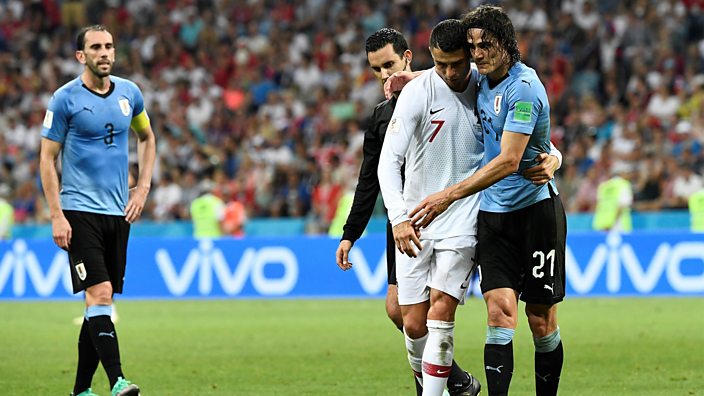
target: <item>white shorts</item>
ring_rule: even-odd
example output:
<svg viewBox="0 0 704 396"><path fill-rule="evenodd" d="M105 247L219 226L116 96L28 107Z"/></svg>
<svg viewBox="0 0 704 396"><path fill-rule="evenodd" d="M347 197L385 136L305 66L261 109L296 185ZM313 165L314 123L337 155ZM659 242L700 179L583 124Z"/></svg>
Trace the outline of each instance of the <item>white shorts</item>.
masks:
<svg viewBox="0 0 704 396"><path fill-rule="evenodd" d="M458 236L439 240L421 240L422 250L418 252L418 257L412 258L396 250L396 272L398 284L398 299L399 305L409 305L421 303L430 299L430 288L441 291L459 300L460 304L464 304L464 300L469 284L469 277L473 262L477 241L475 236Z"/></svg>

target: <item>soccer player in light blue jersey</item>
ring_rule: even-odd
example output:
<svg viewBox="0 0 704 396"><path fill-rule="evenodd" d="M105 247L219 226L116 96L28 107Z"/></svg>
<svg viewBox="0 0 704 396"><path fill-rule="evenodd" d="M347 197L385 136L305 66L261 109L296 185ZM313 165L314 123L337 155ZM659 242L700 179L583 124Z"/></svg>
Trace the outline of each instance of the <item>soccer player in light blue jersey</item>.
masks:
<svg viewBox="0 0 704 396"><path fill-rule="evenodd" d="M521 175L534 164L537 155L548 151L550 144L550 105L543 85L534 71L521 62L515 32L510 20L500 7L481 6L468 13L463 19L468 28L468 40L472 57L482 77L479 82L477 110L484 132L485 153L482 168L467 179L426 198L411 213L413 223L423 229L455 201L483 191L478 218L478 237L477 256L481 287L487 307L488 325L484 356L488 393L492 395L507 395L514 367L512 341L518 319L518 299L526 303L525 309L535 346L536 395L556 395L563 362L563 351L557 319L557 305L565 296L564 258L566 231L565 213L553 181L543 184L532 182Z"/></svg>
<svg viewBox="0 0 704 396"><path fill-rule="evenodd" d="M134 396L140 393L139 387L126 380L122 371L116 330L110 318L114 293L122 293L130 224L139 218L149 192L155 156L155 136L149 121L140 89L132 81L109 75L116 57L112 35L101 24L81 29L76 38L76 59L85 66L82 74L57 90L50 100L43 124L40 159L41 180L51 215L53 239L56 245L68 252L74 293L85 290L86 308L78 342L78 360L76 378L72 395L91 396L91 381L99 362L103 365L110 383L112 396ZM130 190L128 186L129 130L137 135L139 173L136 186ZM61 152L61 183L55 163Z"/></svg>

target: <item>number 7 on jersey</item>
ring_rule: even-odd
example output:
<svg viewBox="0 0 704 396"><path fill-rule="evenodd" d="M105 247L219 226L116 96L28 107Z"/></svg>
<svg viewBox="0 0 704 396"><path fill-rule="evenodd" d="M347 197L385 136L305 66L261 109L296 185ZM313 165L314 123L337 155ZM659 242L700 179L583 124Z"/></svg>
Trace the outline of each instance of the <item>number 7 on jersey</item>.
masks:
<svg viewBox="0 0 704 396"><path fill-rule="evenodd" d="M445 122L444 120L431 120L430 123L436 125L435 129L432 134L429 140L429 142L433 142L433 141Z"/></svg>

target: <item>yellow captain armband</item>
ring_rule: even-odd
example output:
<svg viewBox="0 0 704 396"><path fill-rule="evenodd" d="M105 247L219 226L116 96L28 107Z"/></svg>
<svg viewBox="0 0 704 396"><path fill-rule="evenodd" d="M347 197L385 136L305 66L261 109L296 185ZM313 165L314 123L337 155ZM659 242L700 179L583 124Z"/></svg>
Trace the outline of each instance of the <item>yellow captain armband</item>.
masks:
<svg viewBox="0 0 704 396"><path fill-rule="evenodd" d="M150 125L150 121L148 116L146 110L143 110L141 113L136 116L132 118L130 126L136 131L141 131L148 127Z"/></svg>

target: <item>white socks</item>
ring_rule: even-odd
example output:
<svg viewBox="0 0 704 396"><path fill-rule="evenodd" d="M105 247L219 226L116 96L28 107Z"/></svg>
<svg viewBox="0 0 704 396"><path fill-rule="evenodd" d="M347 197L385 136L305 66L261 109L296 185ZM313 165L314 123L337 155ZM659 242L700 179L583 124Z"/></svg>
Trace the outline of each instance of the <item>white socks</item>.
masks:
<svg viewBox="0 0 704 396"><path fill-rule="evenodd" d="M408 355L408 360L418 382L423 386L422 365L422 360L424 351L429 335L429 333L417 339L411 339L404 330L405 342Z"/></svg>
<svg viewBox="0 0 704 396"><path fill-rule="evenodd" d="M427 320L428 333L425 347L422 356L423 396L441 396L445 388L451 370L454 351L454 322L448 322L436 320Z"/></svg>

